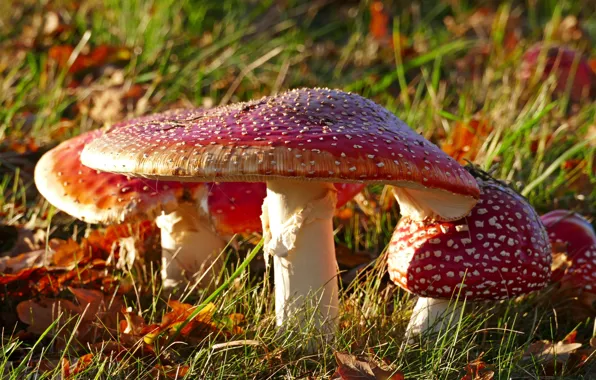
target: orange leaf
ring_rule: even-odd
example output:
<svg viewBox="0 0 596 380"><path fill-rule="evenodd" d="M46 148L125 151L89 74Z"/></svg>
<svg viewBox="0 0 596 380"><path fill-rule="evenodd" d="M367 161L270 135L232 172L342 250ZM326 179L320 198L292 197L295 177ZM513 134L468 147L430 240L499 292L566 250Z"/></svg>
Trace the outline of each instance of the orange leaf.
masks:
<svg viewBox="0 0 596 380"><path fill-rule="evenodd" d="M94 354L90 353L85 355L84 355L78 359L76 363L72 372L72 376L78 374L82 372L91 365L92 361L93 363Z"/></svg>
<svg viewBox="0 0 596 380"><path fill-rule="evenodd" d="M58 46L54 46L50 48L48 54L50 59L55 60L61 68L65 68L70 57L74 50L74 47L70 45L62 45Z"/></svg>
<svg viewBox="0 0 596 380"><path fill-rule="evenodd" d="M596 58L593 58L589 59L588 63L593 72L596 73Z"/></svg>
<svg viewBox="0 0 596 380"><path fill-rule="evenodd" d="M155 368L159 373L163 373L167 378L176 379L180 379L185 377L190 371L190 367L186 365L170 366L172 365L156 365ZM156 378L160 377L157 374Z"/></svg>
<svg viewBox="0 0 596 380"><path fill-rule="evenodd" d="M461 380L492 380L494 377L494 371L487 369L487 365L481 359L483 355L482 353L478 358L471 362L467 364L465 368L467 374L463 376Z"/></svg>
<svg viewBox="0 0 596 380"><path fill-rule="evenodd" d="M61 367L61 371L62 379L66 379L70 377L71 375L70 366L70 362L67 358L63 358L62 360Z"/></svg>
<svg viewBox="0 0 596 380"><path fill-rule="evenodd" d="M179 301L172 300L167 303L173 310L163 316L161 325L144 336L144 340L147 344L151 344L162 332L169 329L173 331L188 318L191 316L196 307L191 305L179 302ZM215 309L215 305L212 303L208 303L180 332L181 336L187 336L200 326L202 330L212 331L216 329L215 325L211 323L211 318Z"/></svg>
<svg viewBox="0 0 596 380"><path fill-rule="evenodd" d="M473 161L478 153L481 145L485 140L492 128L486 120L480 119L473 119L467 123L461 122L456 123L451 137L450 142L442 144L441 148L448 154L460 162L464 164L466 159Z"/></svg>
<svg viewBox="0 0 596 380"><path fill-rule="evenodd" d="M72 239L65 241L60 241L56 247L55 252L52 258L53 263L57 266L62 267L69 267L83 260L85 253L81 248L77 242Z"/></svg>
<svg viewBox="0 0 596 380"><path fill-rule="evenodd" d="M370 6L371 20L369 26L369 30L372 36L377 40L381 40L389 38L389 16L385 12L383 3L380 1L373 1Z"/></svg>

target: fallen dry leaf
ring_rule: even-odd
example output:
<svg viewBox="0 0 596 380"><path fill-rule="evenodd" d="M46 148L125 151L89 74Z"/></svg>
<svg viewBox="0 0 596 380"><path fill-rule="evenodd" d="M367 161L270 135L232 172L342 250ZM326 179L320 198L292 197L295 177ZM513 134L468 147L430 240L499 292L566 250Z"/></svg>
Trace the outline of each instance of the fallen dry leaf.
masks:
<svg viewBox="0 0 596 380"><path fill-rule="evenodd" d="M353 355L337 352L334 353L338 364L338 369L332 377L332 379L354 380L359 379L382 380L404 380L404 375L400 372L385 370L379 367L380 366L371 360L357 357Z"/></svg>
<svg viewBox="0 0 596 380"><path fill-rule="evenodd" d="M29 300L18 303L16 310L20 321L29 325L28 331L35 334L40 335L45 332L59 317L62 323L58 323L53 331L58 331L58 328L64 324L68 323L68 320L79 315L81 308L70 301L62 299L56 299L42 298L38 300ZM50 335L54 335L51 331Z"/></svg>
<svg viewBox="0 0 596 380"><path fill-rule="evenodd" d="M110 63L129 60L131 56L130 50L126 48L104 45L100 45L93 49L88 53L81 53L71 61L71 57L75 49L72 45L58 45L50 48L48 54L49 58L57 63L59 67L64 69L68 68L69 73L74 74Z"/></svg>
<svg viewBox="0 0 596 380"><path fill-rule="evenodd" d="M461 380L492 380L494 377L494 371L490 370L486 364L486 363L482 361L482 356L485 354L481 353L479 357L466 365L465 369L466 373Z"/></svg>
<svg viewBox="0 0 596 380"><path fill-rule="evenodd" d="M569 268L573 265L573 261L569 258L566 252L566 245L563 243L556 243L552 244L553 250L551 268L551 281L556 283L560 281L567 273Z"/></svg>
<svg viewBox="0 0 596 380"><path fill-rule="evenodd" d="M190 367L186 365L155 365L154 370L153 376L158 379L160 374L164 375L170 379L181 379L188 375L190 371Z"/></svg>
<svg viewBox="0 0 596 380"><path fill-rule="evenodd" d="M23 226L15 226L1 225L0 223L0 256L15 256L27 252L41 249L44 244L46 239L45 230L41 229L32 230Z"/></svg>
<svg viewBox="0 0 596 380"><path fill-rule="evenodd" d="M51 257L51 252L47 252L44 248L39 250L33 251L27 253L23 253L13 257L9 256L0 257L0 272L8 274L13 273L17 273L24 270L28 268L34 268L41 267L46 260L47 255Z"/></svg>
<svg viewBox="0 0 596 380"><path fill-rule="evenodd" d="M167 330L174 331L193 313L196 307L189 304L182 303L178 301L170 300L167 305L173 310L163 316L161 324L155 329L144 336L144 340L147 344L151 344L161 333ZM184 337L187 336L196 329L204 331L205 328L210 332L216 329L215 325L211 323L211 318L215 310L215 306L213 303L209 303L180 331L180 335Z"/></svg>
<svg viewBox="0 0 596 380"><path fill-rule="evenodd" d="M562 341L556 343L546 340L542 340L530 344L523 356L524 359L533 359L544 363L545 365L554 364L555 361L563 365L569 360L571 354L578 350L583 345L580 343L569 343Z"/></svg>

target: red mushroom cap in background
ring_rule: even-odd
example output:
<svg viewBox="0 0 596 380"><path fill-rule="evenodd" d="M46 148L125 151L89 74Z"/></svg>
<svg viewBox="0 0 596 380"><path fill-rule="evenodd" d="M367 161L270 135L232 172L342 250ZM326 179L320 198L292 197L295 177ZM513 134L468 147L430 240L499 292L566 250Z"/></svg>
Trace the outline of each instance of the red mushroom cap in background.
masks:
<svg viewBox="0 0 596 380"><path fill-rule="evenodd" d="M177 208L179 200L184 199L192 200L202 184L173 182L128 177L123 175L101 172L82 165L80 155L85 145L104 134L102 130L94 130L65 141L45 154L38 162L35 169L35 182L39 191L51 204L74 217L90 223L107 223L149 219L155 219L162 211L171 212Z"/></svg>
<svg viewBox="0 0 596 380"><path fill-rule="evenodd" d="M537 70L539 65L541 53L546 49L544 61L544 68L541 79L545 79L553 73L556 77L556 88L557 92L564 92L570 79L573 81L570 93L571 99L578 102L582 97L595 95L596 83L596 75L592 70L587 59L579 52L564 46L556 46L548 47L540 43L528 49L524 55L521 72L521 78L527 80L531 78Z"/></svg>
<svg viewBox="0 0 596 380"><path fill-rule="evenodd" d="M596 244L588 247L575 255L572 259L572 263L561 280L561 282L570 285L574 288L581 288L590 293L596 293Z"/></svg>
<svg viewBox="0 0 596 380"><path fill-rule="evenodd" d="M570 258L596 244L596 234L590 222L579 214L568 210L555 210L541 216L541 219L546 228L551 243L562 243L566 245L566 252Z"/></svg>
<svg viewBox="0 0 596 380"><path fill-rule="evenodd" d="M473 178L456 162L437 147L418 134L386 109L366 98L336 90L322 89L298 89L258 100L205 110L190 110L174 119L163 121L145 121L130 125L125 130L116 128L87 146L82 155L83 162L96 169L161 179L204 182L265 182L269 180L283 180L335 182L372 182L396 185L402 193L399 199L423 214L435 214L445 219L456 219L467 213L474 205L478 196L478 188Z"/></svg>
<svg viewBox="0 0 596 380"><path fill-rule="evenodd" d="M461 286L461 296L471 299L503 299L535 291L547 285L550 274L551 251L546 232L538 216L530 204L522 197L509 188L495 181L477 178L481 191L480 201L467 217L454 222L415 222L407 218L402 218L397 226L389 246L388 267L391 279L405 289L420 296L434 298L450 298L457 295Z"/></svg>
<svg viewBox="0 0 596 380"><path fill-rule="evenodd" d="M575 288L582 288L591 293L596 293L596 233L589 221L579 214L566 210L554 210L542 216L541 219L545 226L552 244L558 243L565 245L567 257L571 262L571 264L562 277L560 281Z"/></svg>
<svg viewBox="0 0 596 380"><path fill-rule="evenodd" d="M262 212L262 205L266 195L266 184L252 182L223 182L206 184L209 190L207 204L207 212L211 219L214 226L218 233L224 235L228 234L258 232L262 231L262 224L260 216ZM365 184L353 183L334 184L338 191L336 208L344 205L365 187Z"/></svg>

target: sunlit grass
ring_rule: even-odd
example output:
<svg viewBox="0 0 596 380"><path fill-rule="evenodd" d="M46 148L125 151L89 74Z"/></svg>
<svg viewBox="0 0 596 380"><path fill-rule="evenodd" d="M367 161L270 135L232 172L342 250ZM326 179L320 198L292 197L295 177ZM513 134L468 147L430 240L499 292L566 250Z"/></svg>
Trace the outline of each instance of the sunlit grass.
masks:
<svg viewBox="0 0 596 380"><path fill-rule="evenodd" d="M96 95L110 89L128 90L137 84L143 88L141 99L121 101L120 118L155 112L175 106L211 106L250 99L301 86L325 86L354 91L387 107L423 136L440 146L452 140L458 124L480 117L492 127L482 139L473 162L522 192L539 211L565 207L579 210L586 215L596 215L596 181L594 163L596 142L587 138L596 116L594 103L571 104L567 95L553 95L555 78L526 85L517 78L523 51L537 41L555 38L545 25L569 14L580 15L593 30L594 10L583 2L567 1L532 2L523 8L524 36L513 49L504 49L506 23L522 6L509 3L499 6L488 36L477 36L473 31L457 37L448 31L443 22L446 15L463 22L479 6L470 1L413 3L406 7L387 5L393 12L389 31L392 37L405 36L404 44L382 45L370 38L370 2L328 2L158 1L131 2L83 0L73 9L68 1L57 2L51 10L64 14L71 29L58 41L39 35L34 47L16 48L10 42L25 40L20 34L50 9L38 2L13 2L14 20L7 29L4 14L0 19L0 201L0 217L2 224L46 228L50 237L82 237L86 227L62 216L37 195L22 156L13 152L10 144L32 139L42 150L74 135L118 120L100 121L92 111ZM559 340L575 328L589 336L594 318L576 322L560 314L565 305L554 288L524 298L504 302L468 304L460 322L434 337L423 337L413 345L404 344L403 336L415 298L387 282L383 253L400 213L389 188L370 186L362 199L351 203L352 217L337 220L335 242L354 252L366 252L377 259L343 287L340 331L317 354L303 354L312 330L276 332L270 273L246 268L236 273L256 240L239 237L227 252L228 263L214 284L218 291L192 288L181 291L183 301L198 305L211 301L217 306L215 319L239 312L244 315L243 333L231 339L238 344L221 345L221 336L212 335L193 347L181 339L163 347L156 343L157 358L140 359L132 352L107 360L99 355L75 378L154 377L156 364L174 363L191 368L184 378L280 378L329 377L336 369L333 351L363 354L385 361L409 378L447 379L463 377L465 365L480 356L495 372L495 378L538 378L544 371L541 363L521 359L528 346L537 339ZM54 378L60 375L62 357L73 363L86 352L99 352L99 347L79 349L75 335L59 350L55 349L54 325L38 340L20 340L13 326L3 326L0 353L0 372L8 378ZM167 309L168 295L159 288L157 267L117 274L134 285L126 304L150 322L159 323ZM125 55L104 67L73 75L48 57L51 46L67 44L77 47L80 55L102 44L124 48ZM486 46L487 52L478 75L457 66L457 61ZM41 358L54 362L56 369L42 375ZM416 49L414 56L403 56L406 48ZM71 122L65 132L59 128L63 120ZM566 169L571 159L583 164ZM74 77L82 84L68 87Z"/></svg>

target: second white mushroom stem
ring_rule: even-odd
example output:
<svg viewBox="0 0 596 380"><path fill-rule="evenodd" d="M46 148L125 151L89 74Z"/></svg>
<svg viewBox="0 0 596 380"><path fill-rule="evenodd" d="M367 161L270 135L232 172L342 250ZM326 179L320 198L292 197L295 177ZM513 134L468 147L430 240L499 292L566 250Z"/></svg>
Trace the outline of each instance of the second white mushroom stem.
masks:
<svg viewBox="0 0 596 380"><path fill-rule="evenodd" d="M163 214L156 219L156 224L161 229L162 252L162 269L161 274L164 288L168 289L185 282L196 276L202 279L200 283L203 287L209 285L213 277L221 267L221 260L216 261L226 243L217 233L212 230L207 220L201 216L195 204L191 203L184 203L175 211L168 214Z"/></svg>
<svg viewBox="0 0 596 380"><path fill-rule="evenodd" d="M452 326L456 324L459 320L462 304L454 300L419 297L412 313L412 315L406 330L406 340L411 340L416 336L429 332L433 333L437 333L442 330L444 331L448 324Z"/></svg>
<svg viewBox="0 0 596 380"><path fill-rule="evenodd" d="M273 255L274 263L274 273L276 320L278 327L287 328L289 319L297 317L298 328L312 325L319 329L324 328L330 332L335 328L338 311L338 289L337 276L338 270L334 247L332 218L337 199L335 187L331 184L321 182L267 181L267 196L263 205L263 228L265 240L265 255Z"/></svg>

